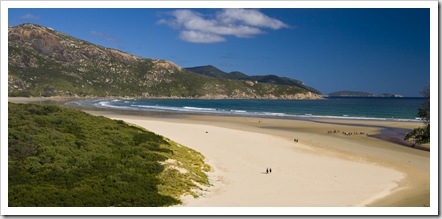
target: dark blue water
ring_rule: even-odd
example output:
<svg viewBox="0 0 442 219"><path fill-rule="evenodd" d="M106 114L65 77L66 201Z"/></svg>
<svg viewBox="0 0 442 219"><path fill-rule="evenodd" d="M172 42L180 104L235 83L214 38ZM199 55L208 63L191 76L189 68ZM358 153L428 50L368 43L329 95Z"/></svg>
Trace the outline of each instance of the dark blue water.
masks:
<svg viewBox="0 0 442 219"><path fill-rule="evenodd" d="M349 97L331 97L324 100L216 100L182 99L175 100L167 99L156 100L134 99L106 99L70 102L69 105L92 106L92 107L155 111L181 112L211 114L227 114L251 116L287 117L308 118L312 117L317 118L362 119L391 120L396 120L417 121L417 111L424 101L424 98L392 98L370 97L363 98Z"/></svg>

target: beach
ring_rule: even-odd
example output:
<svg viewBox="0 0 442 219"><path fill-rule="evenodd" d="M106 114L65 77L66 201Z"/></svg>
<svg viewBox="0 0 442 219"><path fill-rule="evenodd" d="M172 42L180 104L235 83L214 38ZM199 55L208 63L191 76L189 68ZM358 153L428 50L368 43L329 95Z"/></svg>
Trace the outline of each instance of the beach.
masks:
<svg viewBox="0 0 442 219"><path fill-rule="evenodd" d="M430 207L430 158L429 145L418 149L405 146L394 133L401 130L419 127L423 123L415 122L332 119L290 119L217 115L201 115L181 113L174 113L88 108L79 108L87 113L119 120L137 125L198 151L206 157L206 162L213 168L208 174L212 186L199 190L200 197L184 196L182 200L183 204L176 207L338 207L361 206L398 207ZM26 103L33 102L46 104L43 99L9 98L9 101ZM271 173L265 172L271 168Z"/></svg>
<svg viewBox="0 0 442 219"><path fill-rule="evenodd" d="M430 206L430 166L429 151L416 149L371 136L381 133L382 127L413 128L422 124L413 122L344 120L290 120L271 118L176 114L152 114L146 115L129 112L92 110L88 113L125 121L142 127L201 152L212 167L212 171L208 173L212 186L203 190L198 198L187 196L182 198L184 207L336 207L359 206ZM357 132L358 134L346 135L342 132ZM265 173L268 168L272 169L272 173ZM340 133L328 133L338 129Z"/></svg>

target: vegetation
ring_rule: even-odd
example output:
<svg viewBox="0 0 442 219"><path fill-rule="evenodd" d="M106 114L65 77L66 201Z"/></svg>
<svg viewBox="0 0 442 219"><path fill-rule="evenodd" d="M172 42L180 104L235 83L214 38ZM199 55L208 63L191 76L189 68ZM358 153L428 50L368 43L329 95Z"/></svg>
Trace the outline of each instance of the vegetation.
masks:
<svg viewBox="0 0 442 219"><path fill-rule="evenodd" d="M253 76L249 76L241 72L236 71L228 73L224 72L221 70L211 65L206 66L202 66L187 68L186 69L190 71L198 74L216 78L226 79L247 81L278 85L285 85L290 86L296 88L299 92L303 92L308 91L314 93L319 94L321 93L317 90L304 84L304 83L298 80L293 79L284 77L280 77L275 75Z"/></svg>
<svg viewBox="0 0 442 219"><path fill-rule="evenodd" d="M180 195L188 193L197 196L195 192L202 186L209 186L208 179L204 172L210 170L209 166L203 162L204 157L199 153L139 127L129 125L123 122L90 115L80 111L47 105L20 104L8 103L8 110L8 196L8 203L9 207L22 206L58 207L74 206L78 207L95 206L166 206L178 204ZM178 165L182 172L177 171Z"/></svg>
<svg viewBox="0 0 442 219"><path fill-rule="evenodd" d="M234 80L224 77L213 77L194 73L167 61L142 58L113 49L105 48L67 35L42 26L31 24L24 24L8 28L8 96L85 96L106 97L113 96L142 97L227 98L266 98L267 96L284 97L308 92L319 93L296 80L279 78L279 81L286 81L282 84L293 88L279 88L280 82L276 83L272 80L254 78L250 79L269 84L269 86L255 86L245 81L249 79ZM239 77L242 73L231 73L232 76Z"/></svg>
<svg viewBox="0 0 442 219"><path fill-rule="evenodd" d="M423 96L425 97L425 101L422 105L418 110L418 117L422 119L424 125L425 126L414 129L410 132L405 134L405 140L412 142L413 146L417 144L421 145L422 144L429 143L430 141L430 88L428 85L422 92Z"/></svg>

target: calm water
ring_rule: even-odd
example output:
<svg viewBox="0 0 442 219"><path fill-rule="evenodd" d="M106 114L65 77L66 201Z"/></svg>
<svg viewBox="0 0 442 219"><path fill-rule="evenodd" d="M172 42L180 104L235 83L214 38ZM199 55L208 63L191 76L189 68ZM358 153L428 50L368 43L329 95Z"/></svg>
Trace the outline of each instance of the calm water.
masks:
<svg viewBox="0 0 442 219"><path fill-rule="evenodd" d="M410 121L414 121L418 120L416 115L418 109L425 100L422 98L379 98L369 97L365 98L347 97L335 97L324 100L196 100L192 99L178 100L171 100L167 99L157 100L131 99L109 99L78 101L67 103L69 105L76 105L103 108L109 108L138 110L157 111L180 112L210 114L228 114L250 116L291 117L298 118L323 117L328 118L351 119L401 120Z"/></svg>

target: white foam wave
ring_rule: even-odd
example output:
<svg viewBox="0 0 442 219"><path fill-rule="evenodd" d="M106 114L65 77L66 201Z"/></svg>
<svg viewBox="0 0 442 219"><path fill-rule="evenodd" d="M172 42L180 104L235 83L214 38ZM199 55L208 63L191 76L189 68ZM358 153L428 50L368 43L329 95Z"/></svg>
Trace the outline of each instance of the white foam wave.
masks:
<svg viewBox="0 0 442 219"><path fill-rule="evenodd" d="M193 113L216 114L227 114L232 115L268 117L288 118L297 119L295 118L315 119L319 119L323 118L328 119L361 120L370 120L393 121L406 121L417 122L421 121L420 118L411 119L395 118L388 118L366 117L353 116L345 114L337 116L338 115L316 115L308 113L301 115L290 114L278 112L264 112L252 111L233 109L222 109L201 107L189 106L169 106L153 105L135 104L129 105L133 101L122 101L115 99L99 99L101 100L85 101L75 101L66 104L73 104L83 106L89 106L101 108L126 109L133 110L167 111L178 112Z"/></svg>
<svg viewBox="0 0 442 219"><path fill-rule="evenodd" d="M183 108L188 110L203 111L215 111L218 109L210 108L204 108L196 107L184 106Z"/></svg>
<svg viewBox="0 0 442 219"><path fill-rule="evenodd" d="M243 110L230 110L231 112L238 113L247 113L247 111Z"/></svg>
<svg viewBox="0 0 442 219"><path fill-rule="evenodd" d="M267 112L263 112L263 115L274 116L281 117L290 116L288 114L282 113Z"/></svg>
<svg viewBox="0 0 442 219"><path fill-rule="evenodd" d="M165 106L151 105L131 105L132 107L139 108L155 110L166 111L184 111L179 107L169 107Z"/></svg>
<svg viewBox="0 0 442 219"><path fill-rule="evenodd" d="M93 104L93 105L99 108L105 108L122 109L132 109L131 107L127 106L120 106L112 105L111 102L116 102L114 101L100 101Z"/></svg>

